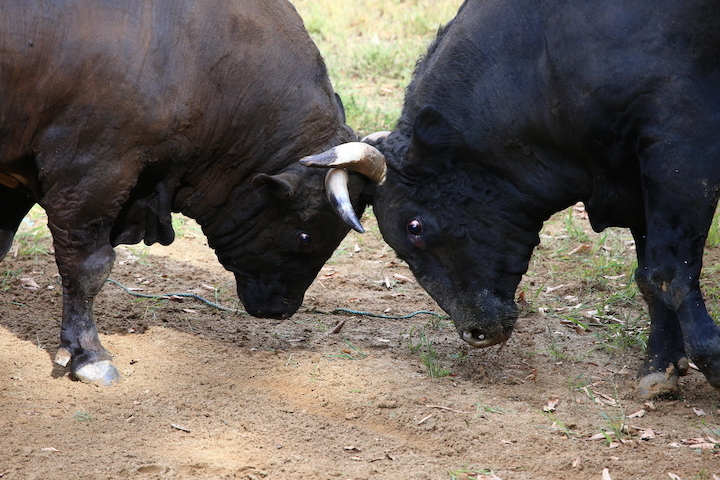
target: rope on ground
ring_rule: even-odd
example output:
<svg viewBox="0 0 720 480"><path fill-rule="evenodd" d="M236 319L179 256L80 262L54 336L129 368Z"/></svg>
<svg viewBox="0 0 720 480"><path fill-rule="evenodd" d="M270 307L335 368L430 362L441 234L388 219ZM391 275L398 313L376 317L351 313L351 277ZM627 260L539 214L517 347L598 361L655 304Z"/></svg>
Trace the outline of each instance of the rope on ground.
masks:
<svg viewBox="0 0 720 480"><path fill-rule="evenodd" d="M440 314L430 311L417 311L407 315L397 316L391 315L377 314L369 312L354 310L343 308L338 308L328 312L324 312L318 311L318 313L326 313L333 314L346 313L354 315L358 315L372 317L386 319L398 320L411 318L421 314L425 314L433 316L440 318L448 318L448 316Z"/></svg>
<svg viewBox="0 0 720 480"><path fill-rule="evenodd" d="M191 293L171 293L155 295L149 295L136 292L116 281L112 279L107 279L107 282L111 283L119 287L129 294L137 297L155 299L169 299L172 297L179 297L192 298L204 303L214 308L224 311L241 314L246 312L236 309L229 308L210 301L199 295Z"/></svg>
<svg viewBox="0 0 720 480"><path fill-rule="evenodd" d="M210 301L199 295L191 293L172 293L152 295L144 294L134 291L120 283L112 279L107 279L108 282L119 287L129 294L137 297L155 299L169 299L172 297L179 297L192 298L206 304L211 307L224 311L240 314L246 314L243 310L229 308ZM407 315L397 316L380 314L343 308L337 308L329 312L316 309L305 306L312 313L327 314L347 314L394 320L408 319L418 315L424 314L434 316L440 318L448 318L447 316L430 311L417 311Z"/></svg>

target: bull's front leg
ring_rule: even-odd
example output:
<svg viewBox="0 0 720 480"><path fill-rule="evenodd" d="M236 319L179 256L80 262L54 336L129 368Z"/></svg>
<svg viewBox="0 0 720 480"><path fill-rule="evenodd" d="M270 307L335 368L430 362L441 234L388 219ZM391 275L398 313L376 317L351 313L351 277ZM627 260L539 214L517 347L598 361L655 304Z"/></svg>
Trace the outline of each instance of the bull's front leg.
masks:
<svg viewBox="0 0 720 480"><path fill-rule="evenodd" d="M93 315L93 305L94 299L111 272L115 257L115 253L109 242L109 228L93 226L82 229L64 230L50 223L48 224L53 235L56 259L63 286L63 306L60 345L54 361L61 366L69 366L72 375L81 381L104 386L112 385L120 380L120 374L113 364L109 353L105 350L100 341Z"/></svg>
<svg viewBox="0 0 720 480"><path fill-rule="evenodd" d="M720 330L708 313L701 293L698 281L701 269L702 247L697 248L694 257L687 252L678 257L673 254L676 250L685 250L682 239L677 239L675 244L658 242L654 245L648 242L648 261L639 284L647 280L646 298L650 297L651 326L646 367L650 371L662 370L664 365L673 366L681 375L688 370L681 352L678 342L682 341L682 347L688 358L694 362L713 387L720 388ZM673 322L673 312L678 322Z"/></svg>
<svg viewBox="0 0 720 480"><path fill-rule="evenodd" d="M678 387L679 376L687 375L689 364L685 351L682 331L675 311L669 308L655 295L647 277L648 271L645 261L646 244L645 239L645 232L634 229L633 233L636 243L638 266L635 273L635 280L648 306L651 322L646 351L645 361L638 375L638 394L646 400L657 396L675 392Z"/></svg>
<svg viewBox="0 0 720 480"><path fill-rule="evenodd" d="M704 246L717 202L716 194L720 179L720 159L714 157L716 150L708 146L702 148L703 142L712 141L713 137L699 125L694 125L696 132L687 132L686 137L694 141L689 143L677 138L652 144L644 152L647 157L642 165L643 184L646 215L646 237L643 272L639 277L646 282L650 297L661 304L652 318L651 340L661 340L672 349L677 350L678 329L670 320L669 310L676 315L685 353L697 366L712 386L720 389L720 329L708 313L700 288L700 277ZM675 362L676 367L683 367Z"/></svg>
<svg viewBox="0 0 720 480"><path fill-rule="evenodd" d="M708 313L700 288L700 272L702 268L702 258L707 229L711 220L714 208L709 206L704 209L708 219L697 217L690 212L702 210L697 206L688 209L684 216L661 214L654 215L648 218L648 233L645 275L653 295L668 309L674 311L682 332L683 345L688 357L694 362L713 387L720 388L720 330ZM657 335L665 336L665 341L671 344L676 341L677 329L672 327L668 332L658 331ZM655 319L651 317L653 324Z"/></svg>
<svg viewBox="0 0 720 480"><path fill-rule="evenodd" d="M686 224L681 228L682 234L666 222L653 236L648 230L647 261L643 278L647 280L652 297L661 302L660 315L651 318L651 339L656 345L661 341L677 352L678 337L682 336L683 346L688 358L694 362L713 387L720 388L720 330L708 313L699 286L704 241L705 235L687 235ZM678 320L679 330L667 319L671 318L662 312L669 310L674 312ZM674 362L682 374L683 367L681 362ZM667 235L674 230L675 235Z"/></svg>
<svg viewBox="0 0 720 480"><path fill-rule="evenodd" d="M694 362L712 386L720 389L720 329L708 313L700 288L700 277L705 243L717 203L720 184L720 156L718 148L717 133L720 123L716 115L710 113L707 98L717 98L718 90L711 92L709 84L698 86L686 79L677 79L676 83L667 84L667 97L657 100L657 118L651 120L644 126L638 152L645 210L645 232L643 272L639 276L641 287L651 304L651 347L657 351L663 348L672 352L659 354L664 363L679 356L678 337L682 337L682 348L690 360ZM682 373L681 357L672 363ZM682 105L682 113L672 109ZM677 325L672 320L671 311L677 319Z"/></svg>

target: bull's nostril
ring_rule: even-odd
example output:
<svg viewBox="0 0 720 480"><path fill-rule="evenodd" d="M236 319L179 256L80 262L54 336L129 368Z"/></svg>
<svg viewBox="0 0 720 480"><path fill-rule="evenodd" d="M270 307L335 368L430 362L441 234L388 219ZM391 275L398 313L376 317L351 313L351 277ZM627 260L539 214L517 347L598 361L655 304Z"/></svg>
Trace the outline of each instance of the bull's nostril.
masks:
<svg viewBox="0 0 720 480"><path fill-rule="evenodd" d="M503 333L495 336L489 335L478 329L472 329L462 332L462 339L474 347L483 348L503 342L509 338L509 334Z"/></svg>
<svg viewBox="0 0 720 480"><path fill-rule="evenodd" d="M464 332L463 335L463 339L468 342L472 343L485 340L486 336L480 331L476 329L472 329Z"/></svg>

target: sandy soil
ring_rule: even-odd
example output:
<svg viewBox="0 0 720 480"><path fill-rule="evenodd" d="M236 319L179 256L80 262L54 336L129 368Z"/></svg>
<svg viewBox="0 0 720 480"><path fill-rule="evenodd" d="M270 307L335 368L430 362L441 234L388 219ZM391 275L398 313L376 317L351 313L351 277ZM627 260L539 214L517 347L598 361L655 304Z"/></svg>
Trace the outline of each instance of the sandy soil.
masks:
<svg viewBox="0 0 720 480"><path fill-rule="evenodd" d="M682 394L646 405L634 396L634 376L642 357L637 347L615 350L602 347L604 327L591 327L589 332L564 322L550 311L576 303L572 293L580 288L572 258L539 254L523 287L533 307L519 320L513 337L503 347L475 350L463 344L448 321L425 314L402 320L323 312L344 308L398 316L420 310L441 311L380 239L376 228L364 236L351 235L308 291L303 309L287 321L265 320L218 310L196 301L138 299L109 283L98 296L95 309L103 340L125 380L119 385L104 389L71 380L63 369L52 364L59 332L60 291L52 255L9 256L2 264L0 282L0 478L5 479L160 479L183 478L250 479L662 479L711 479L720 477L720 446L712 444L720 437L720 396L696 371L682 379ZM151 248L150 254L138 247L120 248L112 278L145 294L191 292L236 308L233 277L221 269L202 238L181 238L170 247ZM431 378L421 356L429 344L449 376ZM563 285L563 296L548 291L551 285Z"/></svg>

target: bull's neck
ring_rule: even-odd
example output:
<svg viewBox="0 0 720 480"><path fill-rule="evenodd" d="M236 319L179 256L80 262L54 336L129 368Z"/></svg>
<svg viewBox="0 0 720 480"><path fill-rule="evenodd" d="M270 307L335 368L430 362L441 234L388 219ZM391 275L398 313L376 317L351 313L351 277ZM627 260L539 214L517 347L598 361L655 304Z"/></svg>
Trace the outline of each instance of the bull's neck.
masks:
<svg viewBox="0 0 720 480"><path fill-rule="evenodd" d="M519 151L513 148L500 167L497 175L512 184L518 192L517 203L518 208L544 220L556 212L580 201L587 201L592 191L592 175L584 162L578 162L556 150L536 145L527 145Z"/></svg>

